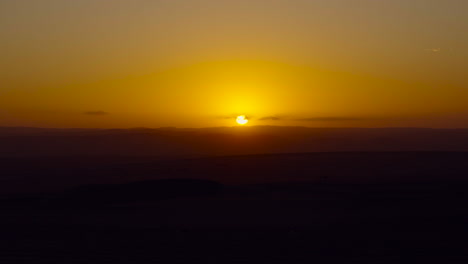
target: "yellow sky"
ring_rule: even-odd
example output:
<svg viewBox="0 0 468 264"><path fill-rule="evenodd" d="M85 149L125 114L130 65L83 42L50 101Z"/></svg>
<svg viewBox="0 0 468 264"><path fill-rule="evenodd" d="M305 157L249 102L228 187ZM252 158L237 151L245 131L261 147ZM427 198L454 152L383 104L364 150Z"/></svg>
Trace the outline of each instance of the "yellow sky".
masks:
<svg viewBox="0 0 468 264"><path fill-rule="evenodd" d="M0 2L0 126L89 127L159 127L164 126L197 127L235 125L235 115L244 114L250 118L249 125L292 125L322 127L384 127L393 126L468 127L468 38L466 34L468 2L458 0L416 0L412 1L330 0L306 1L255 0L223 1L219 0L123 1L86 0L78 1L65 0L23 1L8 0Z"/></svg>

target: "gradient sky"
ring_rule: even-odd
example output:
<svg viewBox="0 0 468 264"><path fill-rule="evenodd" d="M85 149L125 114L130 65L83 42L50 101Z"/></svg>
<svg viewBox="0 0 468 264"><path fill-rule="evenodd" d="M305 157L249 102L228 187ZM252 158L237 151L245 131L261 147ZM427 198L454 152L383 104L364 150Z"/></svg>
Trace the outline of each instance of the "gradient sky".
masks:
<svg viewBox="0 0 468 264"><path fill-rule="evenodd" d="M251 125L290 125L320 127L468 127L468 0L184 0L0 0L0 126L83 127L197 127L235 125L234 115L247 114Z"/></svg>

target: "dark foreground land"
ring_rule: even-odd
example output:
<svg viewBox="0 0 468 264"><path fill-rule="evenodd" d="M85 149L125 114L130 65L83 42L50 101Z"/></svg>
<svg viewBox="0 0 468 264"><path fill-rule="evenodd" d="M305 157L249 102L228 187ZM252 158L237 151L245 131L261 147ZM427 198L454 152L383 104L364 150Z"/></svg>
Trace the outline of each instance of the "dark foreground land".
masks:
<svg viewBox="0 0 468 264"><path fill-rule="evenodd" d="M1 173L0 263L403 263L468 263L468 152L388 152L364 153L351 152L217 157L189 159L125 158L0 158Z"/></svg>

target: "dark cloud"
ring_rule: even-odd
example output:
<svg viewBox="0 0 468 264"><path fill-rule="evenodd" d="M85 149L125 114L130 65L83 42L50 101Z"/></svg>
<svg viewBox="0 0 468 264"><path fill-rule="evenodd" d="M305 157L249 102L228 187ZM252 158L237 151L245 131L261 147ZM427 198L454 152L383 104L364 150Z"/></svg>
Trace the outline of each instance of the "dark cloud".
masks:
<svg viewBox="0 0 468 264"><path fill-rule="evenodd" d="M356 121L365 120L365 118L353 117L332 117L334 116L328 117L316 117L300 118L280 116L266 116L258 119L258 120L263 121L276 121L283 120L296 121L311 122L326 121L324 122L339 121Z"/></svg>
<svg viewBox="0 0 468 264"><path fill-rule="evenodd" d="M264 121L276 121L281 120L283 119L277 116L267 116L265 117L259 118L259 120Z"/></svg>
<svg viewBox="0 0 468 264"><path fill-rule="evenodd" d="M364 120L363 118L353 117L309 117L311 118L306 118L296 119L296 121L312 122L321 121L359 121Z"/></svg>
<svg viewBox="0 0 468 264"><path fill-rule="evenodd" d="M356 121L369 120L369 118L355 117L351 117L329 116L325 116L312 117L300 118L292 116L270 115L272 116L267 116L256 118L255 118L251 116L247 116L248 119L255 119L259 121L289 121L312 122L323 122L344 121ZM216 118L223 119L233 119L237 118L238 115L227 115L225 116L219 116Z"/></svg>
<svg viewBox="0 0 468 264"><path fill-rule="evenodd" d="M104 111L88 111L83 113L86 115L95 116L100 116L109 115L109 113Z"/></svg>

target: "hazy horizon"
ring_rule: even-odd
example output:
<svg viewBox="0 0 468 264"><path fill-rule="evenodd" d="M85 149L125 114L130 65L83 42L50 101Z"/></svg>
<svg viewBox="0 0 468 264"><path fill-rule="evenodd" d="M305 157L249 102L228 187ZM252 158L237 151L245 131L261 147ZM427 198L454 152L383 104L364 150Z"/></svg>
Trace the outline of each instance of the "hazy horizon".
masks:
<svg viewBox="0 0 468 264"><path fill-rule="evenodd" d="M150 129L154 130L159 129L204 129L227 128L241 129L258 128L294 128L317 129L374 129L378 130L387 129L407 129L448 130L468 130L468 127L429 127L405 126L371 127L351 127L339 126L335 127L331 126L323 126L317 127L313 126L275 125L246 125L242 126L236 125L231 126L227 125L225 126L217 126L195 127L178 127L174 126L148 127L143 126L137 127L138 126L132 127L65 127L49 126L51 127L43 126L0 126L0 129L12 129L16 128L33 129L48 129L71 130L75 129L90 130L122 130L145 129Z"/></svg>

